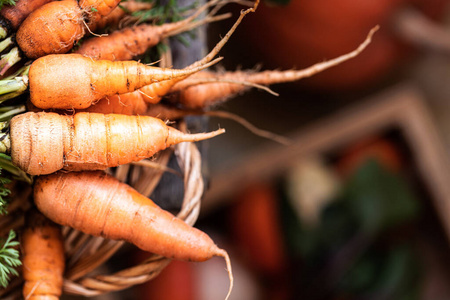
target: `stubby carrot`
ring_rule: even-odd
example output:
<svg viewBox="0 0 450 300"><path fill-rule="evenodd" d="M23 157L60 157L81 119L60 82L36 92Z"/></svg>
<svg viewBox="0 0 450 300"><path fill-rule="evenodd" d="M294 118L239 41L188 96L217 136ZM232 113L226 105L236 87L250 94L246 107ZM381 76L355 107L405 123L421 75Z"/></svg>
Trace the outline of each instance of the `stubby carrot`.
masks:
<svg viewBox="0 0 450 300"><path fill-rule="evenodd" d="M280 83L297 81L298 80L309 77L330 68L340 64L358 55L370 44L373 35L379 27L375 27L369 33L366 39L358 48L351 52L330 60L316 64L308 68L300 70L287 70L285 71L273 70L258 72L248 72L240 71L215 74L210 72L204 72L197 74L194 79L192 77L177 83L172 89L174 101L188 108L205 108L218 103L236 95L248 89L248 85L237 83L242 82L253 83L263 85L270 85ZM215 78L219 82L207 82L210 78ZM207 81L201 84L195 82Z"/></svg>
<svg viewBox="0 0 450 300"><path fill-rule="evenodd" d="M45 4L30 14L23 22L19 28L16 35L16 39L19 46L26 56L33 59L50 54L57 53L65 53L72 49L75 43L85 35L85 28L83 16L83 12L80 8L76 0L64 0L62 1L56 1Z"/></svg>
<svg viewBox="0 0 450 300"><path fill-rule="evenodd" d="M126 61L114 62L102 60L96 61L78 54L64 54L62 55L48 55L35 60L32 64L29 71L29 78L30 100L36 107L44 109L80 109L88 107L97 101L107 96L130 92L149 84L178 77L182 77L196 72L217 62L220 58L199 67L179 70L175 69L168 69L149 66L133 61Z"/></svg>
<svg viewBox="0 0 450 300"><path fill-rule="evenodd" d="M65 267L65 262L63 240L61 232L61 227L45 217L34 208L26 216L26 227L23 231L21 237L22 260L24 284L22 289L24 299L33 300L58 300L62 293L63 278L63 274Z"/></svg>
<svg viewBox="0 0 450 300"><path fill-rule="evenodd" d="M152 201L129 186L102 172L96 171L92 172L59 172L45 176L39 176L36 180L34 188L34 201L41 212L56 223L74 228L88 234L116 240L125 240L146 251L167 257L182 260L202 262L216 256L225 257L230 278L230 287L227 299L231 291L233 280L229 256L225 250L219 248L207 234L187 224L167 211L163 210Z"/></svg>
<svg viewBox="0 0 450 300"><path fill-rule="evenodd" d="M221 129L207 133L187 134L166 125L161 119L143 116L129 116L116 114L78 113L71 115L61 115L54 113L38 112L40 113L30 112L13 117L10 124L11 156L13 164L29 174L34 175L49 174L61 169L70 171L93 170L104 169L148 158L152 156L159 151L182 142L193 142L214 137L225 131Z"/></svg>
<svg viewBox="0 0 450 300"><path fill-rule="evenodd" d="M72 49L75 43L83 37L87 26L93 22L109 13L119 4L120 0L98 1L80 1L79 3L75 0L65 0L61 1L56 1L45 4L34 11L26 18L20 26L17 32L16 39L19 46L26 56L33 59L50 54L59 54L66 53Z"/></svg>

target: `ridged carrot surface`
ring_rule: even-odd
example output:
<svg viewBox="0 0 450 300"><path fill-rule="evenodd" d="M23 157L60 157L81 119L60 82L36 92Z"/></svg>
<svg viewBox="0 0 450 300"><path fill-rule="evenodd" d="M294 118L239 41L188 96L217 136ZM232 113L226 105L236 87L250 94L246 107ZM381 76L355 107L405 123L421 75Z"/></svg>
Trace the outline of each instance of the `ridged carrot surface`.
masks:
<svg viewBox="0 0 450 300"><path fill-rule="evenodd" d="M224 129L208 133L187 134L168 126L164 122L157 118L141 116L129 116L116 114L78 113L74 115L61 115L54 113L38 112L40 113L29 112L14 117L10 124L11 148L11 157L14 164L29 174L34 175L49 174L61 169L70 171L93 170L104 169L148 158L160 151L181 142L193 142L213 137L224 132Z"/></svg>

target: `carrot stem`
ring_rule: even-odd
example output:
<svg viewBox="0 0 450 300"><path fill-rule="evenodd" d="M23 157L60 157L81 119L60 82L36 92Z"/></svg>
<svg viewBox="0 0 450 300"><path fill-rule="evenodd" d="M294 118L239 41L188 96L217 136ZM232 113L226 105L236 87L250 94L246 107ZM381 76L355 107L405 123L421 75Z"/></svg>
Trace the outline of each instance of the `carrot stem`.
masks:
<svg viewBox="0 0 450 300"><path fill-rule="evenodd" d="M7 35L8 34L8 30L3 26L0 26L0 39L4 39Z"/></svg>
<svg viewBox="0 0 450 300"><path fill-rule="evenodd" d="M0 153L0 168L10 173L13 177L15 179L31 184L33 181L31 176L27 174L19 168L12 164L11 159L11 157L3 153ZM0 148L3 143L1 140L0 144ZM0 135L0 140L3 136L4 135ZM7 135L8 137L9 139L9 135ZM1 148L0 151L3 150Z"/></svg>
<svg viewBox="0 0 450 300"><path fill-rule="evenodd" d="M0 103L18 96L22 94L27 91L28 87L28 76L29 66L25 66L13 74L1 80L0 81Z"/></svg>
<svg viewBox="0 0 450 300"><path fill-rule="evenodd" d="M0 75L3 76L9 68L10 68L20 61L21 59L20 53L17 47L13 47L8 53L1 56L0 65L1 70L0 71Z"/></svg>
<svg viewBox="0 0 450 300"><path fill-rule="evenodd" d="M11 37L9 37L0 42L0 52L4 51L7 48L12 45L13 45L13 42ZM1 35L1 29L0 31L0 37Z"/></svg>

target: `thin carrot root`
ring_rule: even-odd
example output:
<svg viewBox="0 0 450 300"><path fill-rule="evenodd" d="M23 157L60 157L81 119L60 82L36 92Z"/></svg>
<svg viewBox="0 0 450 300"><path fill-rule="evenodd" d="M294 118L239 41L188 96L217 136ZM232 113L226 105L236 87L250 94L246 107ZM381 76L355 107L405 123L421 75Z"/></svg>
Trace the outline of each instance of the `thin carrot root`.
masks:
<svg viewBox="0 0 450 300"><path fill-rule="evenodd" d="M126 102L137 101L144 101L152 104L157 103L161 100L163 96L167 95L173 86L177 83L188 77L193 74L186 74L186 76L181 76L168 81L154 83L143 87L138 91L123 96L129 98ZM227 33L216 45L207 55L200 60L188 66L186 69L196 68L211 61L219 52L228 41L244 17L249 13L255 11L259 3L259 0L257 0L253 7L245 10L241 12L239 17L232 27Z"/></svg>
<svg viewBox="0 0 450 300"><path fill-rule="evenodd" d="M231 262L230 258L228 254L225 250L218 248L219 249L215 252L216 256L219 256L224 258L226 263L229 280L230 283L228 292L226 296L225 300L228 300L231 294L233 287L234 282L234 278L232 272Z"/></svg>
<svg viewBox="0 0 450 300"><path fill-rule="evenodd" d="M227 72L215 75L209 72L205 72L202 74L196 74L199 78L180 81L173 88L172 101L180 104L186 108L199 109L203 109L224 101L243 92L248 89L248 82L260 85L269 85L288 82L293 82L305 78L310 77L327 69L338 65L360 54L370 43L375 32L379 29L379 25L370 30L365 40L354 50L346 54L330 60L316 64L308 68L300 70L288 70L282 71L274 70L270 70L259 72L245 72L241 71L231 72ZM219 81L200 84L194 84L201 81L201 76L204 76L206 82L209 78ZM245 85L239 82L245 82Z"/></svg>

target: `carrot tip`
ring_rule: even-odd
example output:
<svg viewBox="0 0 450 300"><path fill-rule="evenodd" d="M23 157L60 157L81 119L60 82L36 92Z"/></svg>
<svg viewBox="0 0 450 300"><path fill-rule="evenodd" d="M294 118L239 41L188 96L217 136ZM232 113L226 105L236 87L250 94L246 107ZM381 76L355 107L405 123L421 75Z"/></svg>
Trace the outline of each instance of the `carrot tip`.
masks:
<svg viewBox="0 0 450 300"><path fill-rule="evenodd" d="M226 263L227 269L228 274L230 283L229 289L226 297L225 300L228 300L231 294L233 287L234 278L232 272L231 262L230 258L228 254L225 250L217 248L216 255L224 258Z"/></svg>

